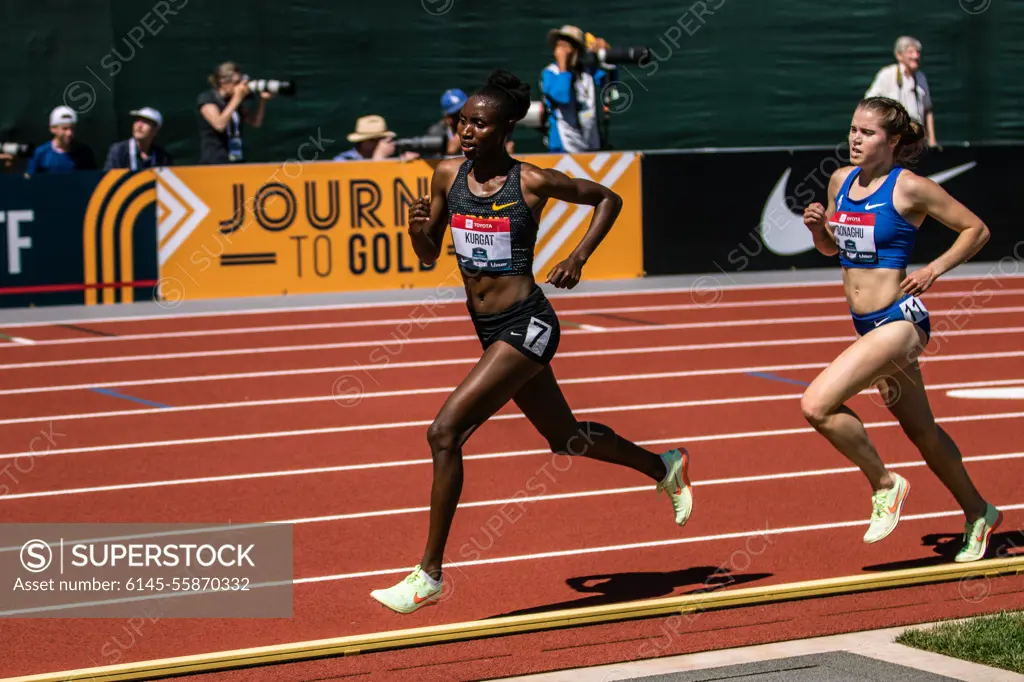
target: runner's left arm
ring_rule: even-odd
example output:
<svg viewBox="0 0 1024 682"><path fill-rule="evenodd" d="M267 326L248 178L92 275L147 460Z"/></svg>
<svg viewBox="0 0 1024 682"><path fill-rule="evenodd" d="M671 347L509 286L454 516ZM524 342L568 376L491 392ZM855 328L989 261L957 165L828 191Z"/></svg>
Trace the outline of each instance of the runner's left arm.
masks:
<svg viewBox="0 0 1024 682"><path fill-rule="evenodd" d="M906 172L898 184L898 188L913 208L930 216L940 223L958 233L958 237L947 251L924 267L910 274L903 282L904 291L915 296L926 291L937 278L975 256L990 238L989 228L977 215L953 197L937 183L927 178Z"/></svg>
<svg viewBox="0 0 1024 682"><path fill-rule="evenodd" d="M524 185L527 192L536 196L544 202L549 198L579 205L587 205L595 207L591 223L584 237L567 258L552 268L545 281L559 288L573 288L580 281L582 268L609 232L621 210L623 202L620 196L610 189L593 181L570 177L554 169L543 169L523 164Z"/></svg>

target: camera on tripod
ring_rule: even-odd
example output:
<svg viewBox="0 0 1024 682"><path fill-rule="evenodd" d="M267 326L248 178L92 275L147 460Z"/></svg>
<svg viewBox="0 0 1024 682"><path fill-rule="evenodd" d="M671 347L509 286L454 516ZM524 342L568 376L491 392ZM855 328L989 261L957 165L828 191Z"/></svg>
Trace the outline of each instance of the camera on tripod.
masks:
<svg viewBox="0 0 1024 682"><path fill-rule="evenodd" d="M0 153L4 154L8 154L16 158L32 158L34 148L32 145L12 142L0 142Z"/></svg>
<svg viewBox="0 0 1024 682"><path fill-rule="evenodd" d="M254 79L245 74L242 80L247 80L250 93L255 94L266 92L276 95L293 96L296 91L296 85L294 81L290 80L264 79Z"/></svg>

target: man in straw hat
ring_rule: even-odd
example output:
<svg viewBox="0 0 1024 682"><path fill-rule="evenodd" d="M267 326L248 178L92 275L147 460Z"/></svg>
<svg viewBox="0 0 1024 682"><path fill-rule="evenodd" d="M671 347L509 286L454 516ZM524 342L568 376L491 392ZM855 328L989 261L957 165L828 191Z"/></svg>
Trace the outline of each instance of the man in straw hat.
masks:
<svg viewBox="0 0 1024 682"><path fill-rule="evenodd" d="M356 160L381 160L393 157L395 150L394 140L396 133L389 130L385 119L379 115L367 115L358 118L353 132L347 135L347 140L355 144L354 147L334 157L335 161ZM404 160L419 158L415 152L406 152L400 157Z"/></svg>
<svg viewBox="0 0 1024 682"><path fill-rule="evenodd" d="M609 47L604 40L585 35L580 28L569 24L548 32L548 44L554 53L555 61L547 66L542 73L541 82L545 105L551 122L548 135L548 151L575 153L600 150L601 145L598 116L602 89L613 80L613 75L592 60L585 66L580 58L584 50Z"/></svg>

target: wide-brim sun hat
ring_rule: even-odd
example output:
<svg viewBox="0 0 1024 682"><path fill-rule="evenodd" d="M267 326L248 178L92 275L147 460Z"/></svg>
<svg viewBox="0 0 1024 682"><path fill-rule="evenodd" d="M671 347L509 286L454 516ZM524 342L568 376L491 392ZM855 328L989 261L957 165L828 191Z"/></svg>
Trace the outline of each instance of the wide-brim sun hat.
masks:
<svg viewBox="0 0 1024 682"><path fill-rule="evenodd" d="M581 48L585 43L585 34L579 27L566 24L559 28L553 29L548 32L547 38L549 47L553 48L559 39L566 39L574 43Z"/></svg>
<svg viewBox="0 0 1024 682"><path fill-rule="evenodd" d="M382 116L376 115L361 116L357 119L354 132L348 134L346 139L350 142L356 143L373 139L392 138L396 136L396 133L388 129L386 121Z"/></svg>

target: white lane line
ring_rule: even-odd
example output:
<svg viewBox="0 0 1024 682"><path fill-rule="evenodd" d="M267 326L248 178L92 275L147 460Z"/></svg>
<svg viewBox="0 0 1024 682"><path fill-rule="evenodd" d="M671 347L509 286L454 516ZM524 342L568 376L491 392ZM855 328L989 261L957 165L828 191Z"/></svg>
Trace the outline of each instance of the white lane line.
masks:
<svg viewBox="0 0 1024 682"><path fill-rule="evenodd" d="M420 306L415 306L407 317L378 319L354 320L320 323L290 324L158 332L103 336L78 337L32 341L20 338L21 342L42 346L90 344L160 339L214 337L232 335L372 327L380 326L407 327L406 334L415 326L421 329L429 324L448 323L470 323L469 318L465 314L444 316L434 315L413 315ZM560 317L615 313L657 312L708 310L708 305L691 304L678 304L586 308L562 310L557 311ZM818 304L846 304L846 299L842 297L815 297L754 301L721 302L709 307L720 308L742 308ZM973 304L975 294L969 291L955 291L929 294L926 301L935 298L958 298L970 300ZM994 295L1024 295L1024 290L1005 290L984 293ZM580 323L581 328L597 331L604 331L605 327ZM960 309L964 314L970 315L974 310L974 306Z"/></svg>
<svg viewBox="0 0 1024 682"><path fill-rule="evenodd" d="M444 565L447 569L529 561L661 547L712 542L724 540L782 535L867 526L868 520L859 520L777 528L773 529L767 526L761 529L624 544L576 548L538 553L449 562ZM0 611L0 616L14 616L32 613L50 612L112 604L129 603L159 599L180 598L206 594L202 592L170 592L161 594L12 610ZM391 575L403 575L413 571L414 567L405 567L301 578L289 580L250 584L250 589L287 586ZM935 512L901 515L901 522L958 517L964 515L960 509ZM997 504L1003 512L1024 509L1024 504Z"/></svg>
<svg viewBox="0 0 1024 682"><path fill-rule="evenodd" d="M341 433L367 429L367 425L350 426L239 434L170 440L126 443L20 452L0 454L0 460L6 459L50 457L58 455L143 449L147 448L257 440ZM813 433L814 429L807 427L760 431L730 433L701 436L683 436L675 438L638 441L638 445L684 442L710 441L808 433ZM1024 418L1024 412L1001 413L937 418L937 423L949 423ZM528 450L500 454L476 456L481 459L486 458L548 453L548 450ZM433 420L392 423L391 428L402 426L428 426ZM865 428L899 426L897 421L865 423ZM519 415L495 415L491 420L523 418ZM370 429L378 428L382 425L373 425ZM576 410L579 414L588 410ZM640 406L627 406L633 408Z"/></svg>
<svg viewBox="0 0 1024 682"><path fill-rule="evenodd" d="M24 417L0 420L0 426L48 421L69 421L193 412L329 402L335 402L344 408L348 394L337 396L332 394L283 398L199 404L168 407ZM681 401L577 409L577 412L608 412L735 404L800 398L800 394L785 395L773 394L769 395ZM560 381L561 385L601 383L704 376L710 371L732 374L773 371L763 367L743 367L718 370L698 370L660 373L585 377ZM362 392L351 395L352 400L360 402L365 399L432 395L449 393L455 390L456 386L446 386L386 391ZM1023 383L1024 379L926 384L926 390L956 389L1012 385ZM386 423L361 425L359 430L386 429L422 425L418 422L400 422L398 427ZM520 413L510 415L495 415L492 419L513 419L523 417ZM951 359L958 356L944 356Z"/></svg>
<svg viewBox="0 0 1024 682"><path fill-rule="evenodd" d="M165 480L19 493L0 496L0 503L13 500L43 498L143 489L230 482L244 480L254 480L367 470L388 467L405 467L431 464L432 460L428 458L393 462L378 462L287 470ZM460 503L459 508L467 507L496 506L508 503L555 500L629 493L653 490L655 486L635 486L632 487L528 497L515 497L510 499ZM706 480L693 482L693 486L701 486L781 480L797 477L828 475L860 471L855 467L846 467ZM355 513L312 518L315 521L333 521L429 511L430 506ZM964 457L965 462L997 461L1024 458L1024 452ZM886 465L891 468L925 466L923 460ZM287 523L306 523L310 520L292 520ZM464 456L465 460L474 460L480 456ZM236 525L231 528L246 527Z"/></svg>
<svg viewBox="0 0 1024 682"><path fill-rule="evenodd" d="M312 375L341 372L360 372L377 370L415 368L477 363L480 357L461 358L408 362L388 362L383 364L330 366L309 368L169 377L148 379L34 387L0 390L0 396L104 388L159 385L213 381L221 381L288 376ZM661 345L653 347L627 347L616 349L562 352L557 355L559 359L609 355L730 349L735 348L749 348L754 341L730 342L675 345ZM851 343L856 336L842 336L816 337L789 339L769 339L756 341L757 347L767 347L837 343ZM1024 327L999 327L949 331L934 331L933 338L1024 333ZM667 373L658 375L637 375L655 378L688 375ZM561 384L579 380L559 379Z"/></svg>
<svg viewBox="0 0 1024 682"><path fill-rule="evenodd" d="M33 322L0 323L0 328L42 327L66 324L108 323L129 323L137 321L285 314L297 312L412 307L427 304L436 305L444 291L450 291L453 298L444 300L454 305L462 305L463 299L458 298L462 287L458 281L448 288L438 286L432 292L422 291L421 298L395 301L294 306L283 308L265 308L231 309L184 313L169 311L160 314L113 317L77 317L68 319ZM619 291L544 291L550 299L600 298L613 298L660 294L685 294L690 292L692 287L679 286L675 287L657 287ZM722 291L783 290L822 287L841 287L841 280L837 277L833 279L825 279L802 282L790 282L751 284L723 283ZM995 282L1002 288L1001 279L1013 283L1024 276L1013 273L991 274L997 271L998 264L993 264L993 271L986 275L967 275L947 274L942 277L943 281L976 282L974 290L982 283ZM998 292L984 289L970 292L978 295ZM695 275L695 280L708 277L706 275ZM935 296L941 292L929 292L927 296ZM717 273L710 273L711 277L717 281ZM628 285L636 281L632 280L626 280ZM1007 290L1019 293L1024 290Z"/></svg>
<svg viewBox="0 0 1024 682"><path fill-rule="evenodd" d="M400 350L406 345L417 345L468 341L480 343L475 334L465 335L426 337L417 339L395 338L361 341L275 346L261 346L218 350L97 357L6 364L0 365L0 369L19 369L133 362L208 357L215 357L322 350L335 350L345 348L379 348L387 351L390 346L397 344ZM601 334L646 332L650 333L689 329L704 329L849 321L849 315L811 316L664 324L655 326L647 324L604 328ZM982 315L1024 312L1024 305L978 310L971 313ZM958 319L965 312L961 309L931 311L932 318L949 316ZM562 336L597 333L586 329L568 329L561 332ZM1022 327L1009 328L1020 332Z"/></svg>

